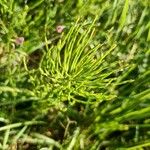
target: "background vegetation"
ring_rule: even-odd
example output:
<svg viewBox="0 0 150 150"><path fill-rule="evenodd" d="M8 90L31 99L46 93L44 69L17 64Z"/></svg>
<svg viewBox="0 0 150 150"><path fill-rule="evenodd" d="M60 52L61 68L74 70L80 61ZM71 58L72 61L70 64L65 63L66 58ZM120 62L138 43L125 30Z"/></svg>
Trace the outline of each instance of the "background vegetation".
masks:
<svg viewBox="0 0 150 150"><path fill-rule="evenodd" d="M150 148L150 69L150 0L144 0L79 0L75 1L67 0L36 0L32 1L26 0L0 0L0 149L21 150L27 149L42 150L60 149L75 150L81 149L88 150L137 150L142 150Z"/></svg>

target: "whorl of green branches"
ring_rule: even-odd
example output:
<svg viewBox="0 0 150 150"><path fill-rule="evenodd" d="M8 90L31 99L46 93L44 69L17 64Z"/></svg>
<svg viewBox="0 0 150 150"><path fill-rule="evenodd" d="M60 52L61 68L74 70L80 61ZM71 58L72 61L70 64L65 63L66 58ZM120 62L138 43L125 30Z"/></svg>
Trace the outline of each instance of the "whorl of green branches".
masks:
<svg viewBox="0 0 150 150"><path fill-rule="evenodd" d="M90 45L90 43L95 34L94 25L95 21L89 26L84 22L81 26L77 21L65 36L63 34L57 44L52 46L45 52L39 65L39 68L32 72L29 79L33 86L32 89L36 96L39 97L40 101L48 100L47 102L50 104L57 103L56 101L64 102L62 101L85 103L91 103L97 101L98 103L104 100L109 100L116 96L108 90L112 89L110 87L116 79L111 75L116 73L122 70L118 68L110 71L111 66L115 65L115 61L110 65L104 65L105 61L105 57L111 53L114 49L116 47L115 43L106 51L101 50L102 44L99 44L94 46ZM78 99L77 97L82 97L83 100ZM109 67L109 72L107 71ZM88 30L85 29L88 27Z"/></svg>

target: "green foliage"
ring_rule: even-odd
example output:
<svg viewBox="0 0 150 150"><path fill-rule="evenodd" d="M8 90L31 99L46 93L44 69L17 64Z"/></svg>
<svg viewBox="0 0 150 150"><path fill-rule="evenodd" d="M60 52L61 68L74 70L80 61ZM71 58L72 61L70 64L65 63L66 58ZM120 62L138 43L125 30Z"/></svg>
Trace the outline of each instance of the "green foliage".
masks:
<svg viewBox="0 0 150 150"><path fill-rule="evenodd" d="M42 0L28 1L20 0L16 1L12 0L0 0L0 133L0 149L64 149L70 150L75 149L88 149L92 150L101 149L107 149L114 150L127 149L131 150L138 149L149 149L150 145L149 141L150 137L149 127L150 129L150 91L149 87L150 83L150 70L149 66L150 44L150 24L149 20L150 12L150 5L149 0L139 0L135 1L127 0L87 0L67 1L57 0ZM57 25L62 25L64 28L62 33L57 32Z"/></svg>

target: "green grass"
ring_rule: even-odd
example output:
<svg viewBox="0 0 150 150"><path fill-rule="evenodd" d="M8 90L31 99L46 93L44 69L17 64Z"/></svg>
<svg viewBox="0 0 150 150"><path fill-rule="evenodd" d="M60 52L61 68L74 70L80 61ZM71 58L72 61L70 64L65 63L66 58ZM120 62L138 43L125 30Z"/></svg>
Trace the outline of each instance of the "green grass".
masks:
<svg viewBox="0 0 150 150"><path fill-rule="evenodd" d="M27 149L41 150L45 149L50 150L56 149L69 150L126 150L142 150L150 148L150 91L150 4L149 0L139 0L135 1L127 0L85 0L74 1L68 0L64 1L58 0L42 0L28 1L0 0L0 149L5 150L23 150ZM57 27L60 25L64 27L63 32L59 33Z"/></svg>

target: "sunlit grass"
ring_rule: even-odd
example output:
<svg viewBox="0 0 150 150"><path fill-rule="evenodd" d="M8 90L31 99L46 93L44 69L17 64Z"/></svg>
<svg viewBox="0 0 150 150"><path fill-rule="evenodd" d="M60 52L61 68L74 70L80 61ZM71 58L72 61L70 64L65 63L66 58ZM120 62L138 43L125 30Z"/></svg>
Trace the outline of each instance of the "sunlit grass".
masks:
<svg viewBox="0 0 150 150"><path fill-rule="evenodd" d="M4 0L0 2L0 107L0 149L17 149L21 150L26 149L65 149L69 150L76 149L85 149L89 150L104 149L116 150L117 149L127 149L131 150L149 148L150 129L150 88L150 65L149 61L150 49L150 23L149 19L150 13L150 5L149 0L140 0L136 1L124 0L113 0L103 1L94 0L64 1L59 0L55 1L43 0L33 2L31 1L24 1ZM58 27L63 27L59 32Z"/></svg>

